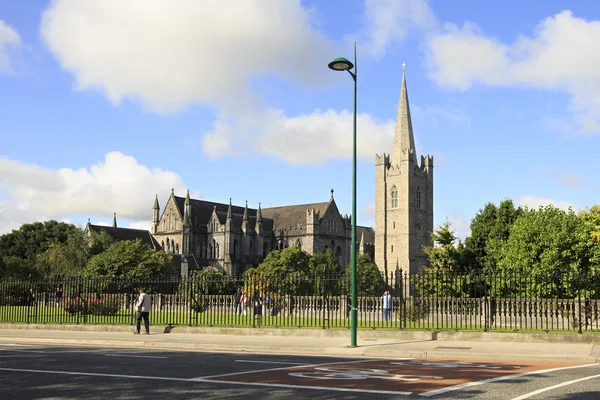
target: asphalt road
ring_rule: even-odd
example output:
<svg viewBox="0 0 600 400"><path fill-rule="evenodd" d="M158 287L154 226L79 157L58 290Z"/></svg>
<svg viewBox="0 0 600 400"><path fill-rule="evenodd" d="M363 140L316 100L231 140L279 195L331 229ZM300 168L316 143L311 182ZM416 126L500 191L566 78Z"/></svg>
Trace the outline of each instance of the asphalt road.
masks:
<svg viewBox="0 0 600 400"><path fill-rule="evenodd" d="M509 362L414 359L376 359L218 353L137 349L0 344L0 399L221 399L307 399L317 397L321 399L406 399L422 398L443 399L496 399L519 400L531 399L592 400L600 398L600 364L590 365L561 363Z"/></svg>

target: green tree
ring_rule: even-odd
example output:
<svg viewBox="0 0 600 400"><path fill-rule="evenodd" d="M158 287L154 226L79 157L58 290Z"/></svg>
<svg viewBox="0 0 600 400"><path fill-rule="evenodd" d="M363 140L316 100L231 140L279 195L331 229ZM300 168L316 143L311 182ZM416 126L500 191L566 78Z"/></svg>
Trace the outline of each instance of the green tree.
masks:
<svg viewBox="0 0 600 400"><path fill-rule="evenodd" d="M147 279L162 276L173 276L175 272L172 265L171 256L159 250L155 250L143 244L139 238L134 241L117 241L113 243L103 252L91 257L85 268L84 274L89 277L117 278L136 279Z"/></svg>
<svg viewBox="0 0 600 400"><path fill-rule="evenodd" d="M431 238L434 243L434 246L428 246L424 248L425 253L428 255L431 268L445 270L453 270L460 271L462 268L459 249L455 245L457 238L454 233L455 231L451 229L451 222L446 218L445 222L435 231L431 233Z"/></svg>
<svg viewBox="0 0 600 400"><path fill-rule="evenodd" d="M327 249L323 252L316 253L310 256L309 265L310 276L330 276L339 275L340 271L340 268L334 255L331 249Z"/></svg>
<svg viewBox="0 0 600 400"><path fill-rule="evenodd" d="M89 259L89 240L81 229L70 231L65 242L54 240L43 253L39 255L38 262L38 271L41 276L52 278L72 278L80 276L83 272Z"/></svg>
<svg viewBox="0 0 600 400"><path fill-rule="evenodd" d="M510 231L510 235L501 252L501 256L498 266L498 271L502 273L502 277L494 287L496 294L500 296L509 295L521 295L546 297L565 296L573 296L577 288L571 274L579 272L582 266L587 266L589 262L585 257L585 244L581 241L582 229L581 221L576 213L571 210L565 211L550 205L536 209L526 209L513 225Z"/></svg>
<svg viewBox="0 0 600 400"><path fill-rule="evenodd" d="M280 251L276 250L269 253L265 259L261 262L257 268L246 271L245 275L257 274L270 280L275 280L282 281L291 276L302 278L308 278L310 271L310 256L307 252L295 247L289 247Z"/></svg>
<svg viewBox="0 0 600 400"><path fill-rule="evenodd" d="M91 232L88 242L89 249L88 250L89 256L92 257L105 251L109 246L116 241L105 231L101 230L100 232Z"/></svg>
<svg viewBox="0 0 600 400"><path fill-rule="evenodd" d="M56 242L63 243L67 241L69 234L76 230L80 229L74 225L52 220L49 221L24 224L18 229L6 234L0 236L0 254L3 259L5 273L10 277L25 278L29 276L36 277L40 277L38 270L39 255L45 252L51 244Z"/></svg>
<svg viewBox="0 0 600 400"><path fill-rule="evenodd" d="M331 249L326 249L325 251L311 255L309 263L310 275L313 280L314 278L314 294L319 296L326 295L328 296L341 294L342 287L340 284L341 271L336 259Z"/></svg>
<svg viewBox="0 0 600 400"><path fill-rule="evenodd" d="M357 296L381 296L386 288L386 281L381 272L372 259L368 254L358 254L356 261L356 278ZM345 272L346 276L346 293L350 296L351 274L351 265L348 265Z"/></svg>
<svg viewBox="0 0 600 400"><path fill-rule="evenodd" d="M523 212L522 207L516 207L511 199L507 199L500 202L498 207L492 203L487 203L483 209L480 209L472 221L470 227L471 233L466 239L462 258L462 262L470 273L476 274L481 272L492 273L496 271L498 262L501 256L502 248L508 239L511 227L518 218Z"/></svg>

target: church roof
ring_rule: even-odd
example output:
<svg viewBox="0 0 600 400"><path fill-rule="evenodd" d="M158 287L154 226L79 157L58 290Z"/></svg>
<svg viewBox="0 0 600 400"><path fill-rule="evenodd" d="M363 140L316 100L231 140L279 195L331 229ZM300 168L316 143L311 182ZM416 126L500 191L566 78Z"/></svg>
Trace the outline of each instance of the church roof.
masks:
<svg viewBox="0 0 600 400"><path fill-rule="evenodd" d="M217 216L221 224L225 224L229 205L230 204L219 203L202 200L190 199L192 224L194 225L197 217L198 224L208 224L215 208L217 212ZM232 205L232 226L235 231L241 229L242 221L245 207ZM248 219L251 230L255 228L257 209L248 208ZM263 214L263 230L268 231L273 230L273 221ZM182 216L184 213L185 201L185 197L174 196L179 210Z"/></svg>
<svg viewBox="0 0 600 400"><path fill-rule="evenodd" d="M160 245L148 230L144 230L128 228L115 227L99 225L88 224L87 229L92 232L99 233L102 231L106 232L109 236L118 241L125 240L133 240L140 239L142 243L150 246L155 249L161 249Z"/></svg>
<svg viewBox="0 0 600 400"><path fill-rule="evenodd" d="M360 243L361 238L364 233L364 241L366 245L374 245L375 241L375 231L372 227L358 226L357 227L357 243Z"/></svg>
<svg viewBox="0 0 600 400"><path fill-rule="evenodd" d="M307 209L316 209L322 218L330 203L328 202L321 202L319 203L314 203L297 205L283 206L278 207L262 208L262 214L263 218L271 218L274 222L273 231L283 229L281 230L298 228L305 229L307 221Z"/></svg>

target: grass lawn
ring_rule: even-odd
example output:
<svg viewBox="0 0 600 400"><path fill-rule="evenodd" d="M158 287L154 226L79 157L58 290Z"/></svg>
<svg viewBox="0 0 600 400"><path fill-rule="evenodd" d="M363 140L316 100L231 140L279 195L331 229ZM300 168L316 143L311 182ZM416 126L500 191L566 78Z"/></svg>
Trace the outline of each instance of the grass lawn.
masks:
<svg viewBox="0 0 600 400"><path fill-rule="evenodd" d="M207 311L198 313L190 308L187 312L162 310L151 312L150 318L152 325L193 326L250 327L263 327L296 329L300 328L327 329L349 329L350 321L346 318L345 313L331 313L325 318L317 317L318 313L310 315L296 315L280 314L275 316L267 315L255 318L251 313L244 315L236 315L232 313ZM70 314L61 307L43 306L0 306L0 323L61 324L120 325L134 325L137 312L131 310L121 310L115 315L94 315ZM448 331L483 332L485 327L480 323L466 324L460 324L444 322L410 321L403 322L399 320L397 315L392 315L392 321L386 323L379 318L368 315L359 316L358 323L358 329L397 330ZM577 329L572 328L558 329L548 331L526 327L515 329L508 327L497 326L489 328L489 332L549 333L560 334L577 333ZM585 334L599 334L598 329L592 330L583 330Z"/></svg>

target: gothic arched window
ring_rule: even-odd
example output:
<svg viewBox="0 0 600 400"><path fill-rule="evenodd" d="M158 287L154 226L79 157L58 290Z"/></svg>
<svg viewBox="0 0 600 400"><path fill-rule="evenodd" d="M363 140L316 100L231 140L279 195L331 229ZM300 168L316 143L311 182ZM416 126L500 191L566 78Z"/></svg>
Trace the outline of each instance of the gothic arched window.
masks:
<svg viewBox="0 0 600 400"><path fill-rule="evenodd" d="M220 247L218 243L216 243L216 258L218 259L220 256Z"/></svg>
<svg viewBox="0 0 600 400"><path fill-rule="evenodd" d="M394 184L391 189L391 208L397 208L398 206L398 191L396 186Z"/></svg>
<svg viewBox="0 0 600 400"><path fill-rule="evenodd" d="M179 244L175 244L175 253L178 254L179 254Z"/></svg>
<svg viewBox="0 0 600 400"><path fill-rule="evenodd" d="M298 249L302 250L302 243L300 239L297 239L295 245Z"/></svg>
<svg viewBox="0 0 600 400"><path fill-rule="evenodd" d="M416 196L416 207L417 209L421 209L422 203L421 199L422 201L421 191L420 187L417 187Z"/></svg>

